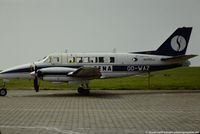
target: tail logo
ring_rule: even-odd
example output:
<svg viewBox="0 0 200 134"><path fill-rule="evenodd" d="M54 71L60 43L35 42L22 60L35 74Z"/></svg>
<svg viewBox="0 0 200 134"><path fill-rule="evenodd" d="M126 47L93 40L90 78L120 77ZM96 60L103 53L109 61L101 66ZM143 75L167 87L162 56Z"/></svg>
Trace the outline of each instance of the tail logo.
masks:
<svg viewBox="0 0 200 134"><path fill-rule="evenodd" d="M171 41L171 46L174 51L180 52L184 50L186 46L186 41L184 37L179 35L177 35L173 37Z"/></svg>

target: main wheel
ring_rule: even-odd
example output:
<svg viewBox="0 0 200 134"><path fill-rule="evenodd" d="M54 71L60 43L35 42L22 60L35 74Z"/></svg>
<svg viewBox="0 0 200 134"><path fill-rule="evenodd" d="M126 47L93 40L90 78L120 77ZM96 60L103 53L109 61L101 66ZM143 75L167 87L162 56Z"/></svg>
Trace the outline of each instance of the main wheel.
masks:
<svg viewBox="0 0 200 134"><path fill-rule="evenodd" d="M83 94L84 90L83 92L84 88L80 87L79 86L78 90L77 90L79 94Z"/></svg>
<svg viewBox="0 0 200 134"><path fill-rule="evenodd" d="M7 94L7 90L5 88L1 88L3 89L0 89L0 96L6 96Z"/></svg>
<svg viewBox="0 0 200 134"><path fill-rule="evenodd" d="M87 95L91 92L90 91L89 89L84 89L83 87L79 87L78 89L78 93L81 95Z"/></svg>

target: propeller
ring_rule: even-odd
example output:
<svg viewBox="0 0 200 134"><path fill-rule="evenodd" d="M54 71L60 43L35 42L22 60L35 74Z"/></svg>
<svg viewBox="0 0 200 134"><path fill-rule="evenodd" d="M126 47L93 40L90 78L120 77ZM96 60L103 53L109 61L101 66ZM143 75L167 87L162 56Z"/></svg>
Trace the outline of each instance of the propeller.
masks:
<svg viewBox="0 0 200 134"><path fill-rule="evenodd" d="M39 77L35 76L34 81L34 88L36 92L39 92L39 89L38 78Z"/></svg>
<svg viewBox="0 0 200 134"><path fill-rule="evenodd" d="M35 91L38 92L39 92L39 82L37 72L37 66L35 64L33 68L34 71L31 73L34 77L34 83L33 81Z"/></svg>

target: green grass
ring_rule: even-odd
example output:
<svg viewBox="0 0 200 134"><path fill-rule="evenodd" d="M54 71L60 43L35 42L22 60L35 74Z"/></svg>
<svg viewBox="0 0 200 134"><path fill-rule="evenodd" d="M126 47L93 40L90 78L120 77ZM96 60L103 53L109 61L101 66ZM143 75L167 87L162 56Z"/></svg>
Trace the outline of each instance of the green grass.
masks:
<svg viewBox="0 0 200 134"><path fill-rule="evenodd" d="M200 89L200 67L181 67L183 68L179 68L162 71L155 72L151 73L150 84L150 89L158 90L177 89ZM108 79L104 79L92 80L90 83L90 88L93 89L115 89L119 90L126 89L148 89L148 79L147 75L142 75L140 76L135 76L120 78ZM5 85L9 89L33 89L33 81L31 80L11 80L10 82ZM67 83L64 83L58 84L42 81L40 81L40 89L77 89L78 85L67 85Z"/></svg>
<svg viewBox="0 0 200 134"><path fill-rule="evenodd" d="M151 73L150 82L150 88L153 89L164 89L162 90L169 89L200 89L200 67L188 67L186 68L179 68L162 71L155 72ZM102 89L148 89L148 76L146 75L143 75L139 76L134 76L130 77L113 79L103 80L95 80L91 82L91 86Z"/></svg>

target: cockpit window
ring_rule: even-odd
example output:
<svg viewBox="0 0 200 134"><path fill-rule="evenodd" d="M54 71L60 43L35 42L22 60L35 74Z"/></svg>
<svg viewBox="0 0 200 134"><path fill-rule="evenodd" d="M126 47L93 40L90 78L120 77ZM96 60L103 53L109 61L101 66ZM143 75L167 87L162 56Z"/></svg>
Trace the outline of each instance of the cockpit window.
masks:
<svg viewBox="0 0 200 134"><path fill-rule="evenodd" d="M49 56L47 56L43 58L43 62L48 63L50 63L51 59Z"/></svg>
<svg viewBox="0 0 200 134"><path fill-rule="evenodd" d="M54 64L59 64L60 62L60 57L58 56L51 56L51 63Z"/></svg>

